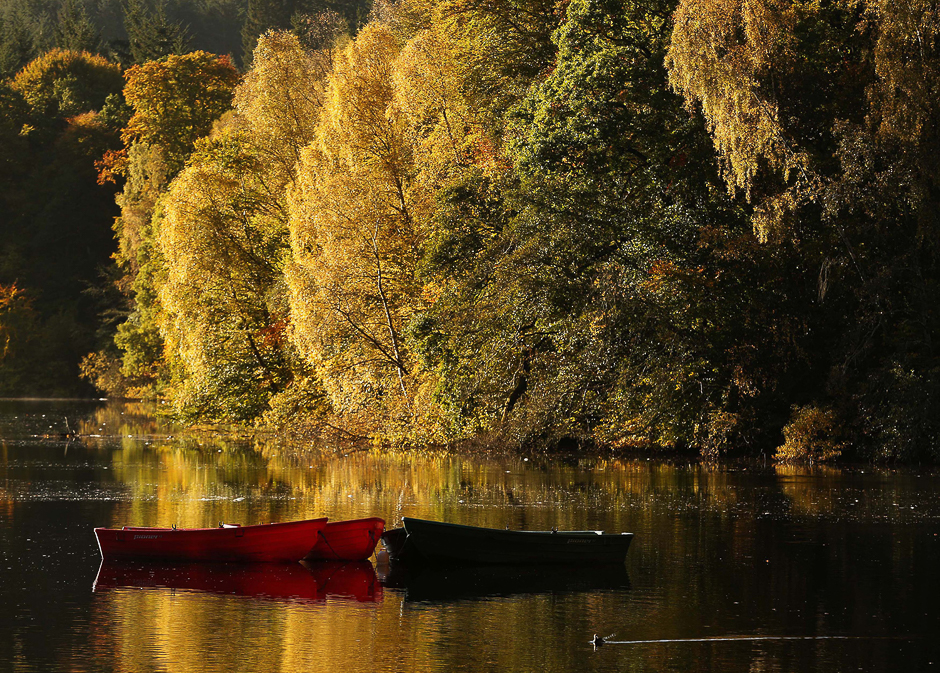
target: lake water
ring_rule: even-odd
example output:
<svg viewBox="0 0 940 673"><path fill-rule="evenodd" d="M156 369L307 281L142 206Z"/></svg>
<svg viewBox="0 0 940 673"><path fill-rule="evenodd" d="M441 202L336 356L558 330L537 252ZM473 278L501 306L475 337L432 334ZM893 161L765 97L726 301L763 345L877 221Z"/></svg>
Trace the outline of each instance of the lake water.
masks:
<svg viewBox="0 0 940 673"><path fill-rule="evenodd" d="M0 401L0 671L634 671L909 671L940 670L940 473L926 469L843 468L799 469L759 463L713 466L585 457L474 458L425 452L285 453L275 445L213 438L183 438L140 405L47 401ZM215 526L220 521L251 524L320 517L339 519L381 515L391 527L404 516L511 529L597 529L636 533L624 567L571 569L448 569L409 574L374 564L300 566L101 567L94 526ZM100 435L78 443L59 440L66 418L85 434ZM589 641L596 632L610 641L596 650Z"/></svg>

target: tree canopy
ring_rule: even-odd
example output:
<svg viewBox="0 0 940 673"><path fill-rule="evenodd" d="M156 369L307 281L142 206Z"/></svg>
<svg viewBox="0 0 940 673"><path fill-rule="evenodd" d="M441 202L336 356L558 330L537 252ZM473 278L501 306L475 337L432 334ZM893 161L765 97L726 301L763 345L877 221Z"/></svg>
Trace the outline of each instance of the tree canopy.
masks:
<svg viewBox="0 0 940 673"><path fill-rule="evenodd" d="M266 423L298 419L378 442L496 442L529 447L664 447L714 457L729 453L774 454L781 460L937 460L940 435L937 289L940 176L938 10L931 2L732 0L569 0L411 0L365 3L263 0L242 3L241 38L254 52L242 59L189 50L182 12L169 3L120 0L121 38L103 29L101 9L68 0L0 10L0 66L11 77L0 85L0 202L13 217L0 247L0 368L14 380L83 348L87 378L113 393L163 396L188 418ZM66 229L90 242L85 255L63 235ZM36 25L59 25L53 45ZM55 274L37 272L40 258L56 264ZM78 317L98 311L94 325Z"/></svg>

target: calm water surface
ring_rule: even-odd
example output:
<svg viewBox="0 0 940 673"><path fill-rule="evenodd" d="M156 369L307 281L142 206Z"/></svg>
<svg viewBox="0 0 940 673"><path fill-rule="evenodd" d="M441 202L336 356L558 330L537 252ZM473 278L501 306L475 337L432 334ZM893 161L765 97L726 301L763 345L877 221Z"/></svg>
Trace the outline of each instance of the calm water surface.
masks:
<svg viewBox="0 0 940 673"><path fill-rule="evenodd" d="M807 470L760 465L709 467L628 460L458 457L432 454L375 453L283 455L276 445L176 437L176 429L151 417L142 406L76 402L0 401L0 670L19 671L906 671L940 670L940 477L936 471L869 468ZM623 569L459 569L407 574L372 564L263 567L102 567L92 528L96 526L212 526L221 521L249 524L326 516L337 519L377 515L393 526L404 515L492 527L629 530L637 534ZM81 444L59 440L66 418L92 437ZM588 641L595 633L611 638L597 651Z"/></svg>

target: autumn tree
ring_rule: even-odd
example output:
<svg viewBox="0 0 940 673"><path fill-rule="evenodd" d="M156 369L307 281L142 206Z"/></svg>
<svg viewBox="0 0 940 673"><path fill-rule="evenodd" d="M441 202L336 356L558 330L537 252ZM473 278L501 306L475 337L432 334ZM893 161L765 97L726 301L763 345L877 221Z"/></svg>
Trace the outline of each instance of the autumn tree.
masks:
<svg viewBox="0 0 940 673"><path fill-rule="evenodd" d="M902 6L878 2L792 3L683 0L677 9L669 56L670 82L707 119L729 188L741 190L754 205L753 226L763 239L777 245L795 246L799 264L816 278L816 294L803 313L808 332L817 335L812 353L817 370L829 373L807 385L814 398L796 407L789 436L806 431L807 419L825 419L828 426L855 429L854 449L883 457L926 455L937 442L935 363L931 346L938 328L927 300L937 283L936 232L937 129L936 84L937 52L937 8L924 1Z"/></svg>
<svg viewBox="0 0 940 673"><path fill-rule="evenodd" d="M301 157L301 150L314 139L314 130L323 104L324 84L332 65L331 55L332 43L317 51L308 51L302 47L297 37L285 31L271 31L260 38L254 53L253 65L236 91L234 104L239 116L251 130L252 143L265 159L273 164L280 178L280 186L293 179L295 167Z"/></svg>
<svg viewBox="0 0 940 673"><path fill-rule="evenodd" d="M231 107L234 88L238 81L238 73L226 57L197 51L183 55L171 55L160 61L153 61L132 67L125 75L124 97L134 112L123 134L125 145L129 147L134 142L161 146L172 171L179 170L186 158L193 150L195 141L208 133L213 122Z"/></svg>
<svg viewBox="0 0 940 673"><path fill-rule="evenodd" d="M431 4L426 20L453 36L455 62L464 64L464 88L474 103L501 115L523 96L531 82L551 68L555 58L556 46L551 37L564 15L555 0L493 0L485 2L474 0L445 0Z"/></svg>
<svg viewBox="0 0 940 673"><path fill-rule="evenodd" d="M156 278L162 271L162 259L155 253L153 219L157 204L168 182L168 170L162 149L158 146L135 143L127 150L126 177L122 191L115 199L121 213L112 223L118 249L113 256L117 277L113 283L124 298L124 315L115 329L113 348L110 343L86 363L109 371L119 362L123 380L114 380L115 385L134 396L153 394L153 388L166 373L162 362L164 347L159 328L161 312L156 293Z"/></svg>
<svg viewBox="0 0 940 673"><path fill-rule="evenodd" d="M17 336L17 331L15 326L17 315L29 310L29 302L22 290L18 288L15 283L9 286L0 286L0 361L7 357L13 349L13 343Z"/></svg>
<svg viewBox="0 0 940 673"><path fill-rule="evenodd" d="M292 262L287 270L294 341L307 361L318 371L337 412L354 415L369 409L395 414L408 408L415 365L403 339L403 329L418 300L420 289L415 277L419 246L415 209L421 199L413 192L412 157L405 138L403 117L393 101L392 68L399 50L395 38L384 26L371 24L336 57L315 142L304 150L299 171L299 186L292 191L290 219Z"/></svg>
<svg viewBox="0 0 940 673"><path fill-rule="evenodd" d="M62 118L102 108L108 96L121 91L123 81L120 68L101 57L90 53L53 49L31 62L14 77L11 86L22 95L35 114L43 118Z"/></svg>
<svg viewBox="0 0 940 673"><path fill-rule="evenodd" d="M303 146L313 139L322 103L324 55L304 51L296 37L283 31L262 35L255 51L252 68L235 92L235 114L229 116L210 139L203 140L184 171L175 178L166 195L157 243L167 271L159 284L160 304L164 312L161 326L172 366L174 403L187 414L205 417L251 420L261 415L276 396L283 394L307 373L288 341L288 303L283 269L289 249L286 189L295 182L295 168Z"/></svg>
<svg viewBox="0 0 940 673"><path fill-rule="evenodd" d="M8 395L19 393L24 383L24 377L29 375L30 363L21 357L21 351L26 350L30 347L30 341L36 338L36 317L30 299L23 290L14 283L6 286L0 284L0 391Z"/></svg>
<svg viewBox="0 0 940 673"><path fill-rule="evenodd" d="M202 142L190 165L173 181L165 200L165 217L161 220L158 243L167 271L159 286L159 297L166 316L161 329L168 348L182 368L174 397L181 410L204 417L229 417L248 421L261 413L268 398L281 391L291 378L285 355L286 303L279 291L280 266L287 244L285 223L266 189L262 161L238 133L224 132L217 139Z"/></svg>
<svg viewBox="0 0 940 673"><path fill-rule="evenodd" d="M118 270L116 285L125 298L125 317L116 328L113 346L104 348L88 362L90 376L95 377L94 370L112 370L114 361L120 358L122 374L128 379L120 385L138 394L151 393L166 377L164 346L160 332L162 311L157 294L158 279L165 273L163 259L154 241L159 227L154 219L163 190L194 150L196 140L208 133L213 123L230 107L238 75L227 59L202 52L194 52L136 66L127 71L123 94L130 111L129 121L122 133L124 147L119 151L109 153L99 165L101 181L124 177L123 192L116 198L122 212L113 225L119 249L114 259Z"/></svg>

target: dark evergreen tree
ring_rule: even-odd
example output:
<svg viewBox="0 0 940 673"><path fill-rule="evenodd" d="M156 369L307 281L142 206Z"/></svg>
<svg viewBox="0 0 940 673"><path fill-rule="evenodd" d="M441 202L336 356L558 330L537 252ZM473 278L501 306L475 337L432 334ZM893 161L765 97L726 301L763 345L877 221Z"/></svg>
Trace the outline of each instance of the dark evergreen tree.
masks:
<svg viewBox="0 0 940 673"><path fill-rule="evenodd" d="M30 61L37 54L36 39L31 28L29 18L22 9L15 9L0 14L0 79L5 79L11 77Z"/></svg>
<svg viewBox="0 0 940 673"><path fill-rule="evenodd" d="M58 20L54 32L56 45L61 48L76 51L100 52L102 44L99 30L90 19L84 5L78 0L64 0L58 11Z"/></svg>
<svg viewBox="0 0 940 673"><path fill-rule="evenodd" d="M122 7L124 14L124 26L127 34L129 52L133 63L142 63L161 58L170 54L181 54L187 50L190 40L187 28L180 23L173 20L168 16L166 2L158 2L151 11L143 0L122 0Z"/></svg>

